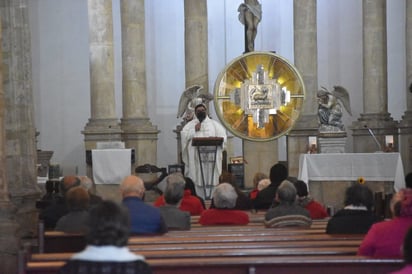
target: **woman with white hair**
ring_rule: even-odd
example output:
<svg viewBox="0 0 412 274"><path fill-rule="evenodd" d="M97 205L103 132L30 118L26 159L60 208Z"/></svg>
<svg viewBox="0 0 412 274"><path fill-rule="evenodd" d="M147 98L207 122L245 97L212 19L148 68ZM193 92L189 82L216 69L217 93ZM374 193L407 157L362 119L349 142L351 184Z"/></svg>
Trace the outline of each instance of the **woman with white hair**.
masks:
<svg viewBox="0 0 412 274"><path fill-rule="evenodd" d="M208 209L202 212L201 217L200 215L199 223L203 225L245 225L249 223L249 217L247 213L243 211L234 209L236 202L238 196L234 188L231 184L227 183L220 183L216 188L213 194L213 199L215 208Z"/></svg>

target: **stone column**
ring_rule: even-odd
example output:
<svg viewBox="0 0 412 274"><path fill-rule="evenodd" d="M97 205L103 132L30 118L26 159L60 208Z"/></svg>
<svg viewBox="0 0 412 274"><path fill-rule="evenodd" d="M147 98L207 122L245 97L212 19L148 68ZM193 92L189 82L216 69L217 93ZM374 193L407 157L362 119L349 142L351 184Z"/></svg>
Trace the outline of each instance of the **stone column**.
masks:
<svg viewBox="0 0 412 274"><path fill-rule="evenodd" d="M30 34L28 19L27 0L6 0L0 2L1 31L1 40L2 50L0 54L1 67L0 82L4 85L0 85L0 262L0 273L16 273L16 256L19 246L19 236L34 236L37 228L37 211L35 207L35 200L39 198L40 192L37 186L36 173L36 154L35 131L34 125L31 70L31 57Z"/></svg>
<svg viewBox="0 0 412 274"><path fill-rule="evenodd" d="M354 152L373 152L384 149L385 141L385 135L393 135L395 151L398 147L397 136L397 124L391 117L387 110L387 49L386 20L386 0L363 0L363 99L363 112L360 118L352 124L353 136ZM370 135L365 125L373 131L382 148L378 146Z"/></svg>
<svg viewBox="0 0 412 274"><path fill-rule="evenodd" d="M117 141L121 139L121 132L115 109L114 82L114 61L113 38L112 5L112 0L88 0L89 27L90 59L91 110L91 116L83 131L85 138L85 146L86 150L94 149L98 141Z"/></svg>
<svg viewBox="0 0 412 274"><path fill-rule="evenodd" d="M308 152L308 136L316 136L318 132L317 102L316 95L318 89L317 48L317 14L316 12L317 4L316 0L294 0L293 4L294 14L294 59L295 65L302 76L306 90L306 97L300 117L292 130L288 133L287 148L289 174L292 176L297 176L299 171L299 154Z"/></svg>
<svg viewBox="0 0 412 274"><path fill-rule="evenodd" d="M156 165L157 161L157 142L159 130L150 121L147 111L146 77L145 56L145 0L123 0L120 2L121 8L122 48L123 76L123 117L121 120L122 135L127 147L135 149L136 161L134 167L148 163Z"/></svg>
<svg viewBox="0 0 412 274"><path fill-rule="evenodd" d="M207 7L207 0L199 0L195 1L191 0L185 0L184 3L185 29L185 65L186 87L196 84L204 86L204 92L209 92L208 81L208 42Z"/></svg>
<svg viewBox="0 0 412 274"><path fill-rule="evenodd" d="M412 14L412 0L406 0L405 18L406 20L406 38L405 36L406 44L406 105L407 109L405 112L399 125L399 131L400 137L399 150L402 156L405 174L412 172L412 17L409 15Z"/></svg>

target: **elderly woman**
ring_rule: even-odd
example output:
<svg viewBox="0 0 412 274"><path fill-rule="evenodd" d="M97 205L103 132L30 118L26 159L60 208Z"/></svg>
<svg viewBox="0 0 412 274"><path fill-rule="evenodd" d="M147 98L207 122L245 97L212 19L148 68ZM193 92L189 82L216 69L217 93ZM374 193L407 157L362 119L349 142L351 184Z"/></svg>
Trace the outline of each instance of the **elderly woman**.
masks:
<svg viewBox="0 0 412 274"><path fill-rule="evenodd" d="M151 274L152 272L148 264L144 261L144 257L131 252L127 247L127 243L129 235L129 220L127 211L115 203L110 201L103 201L102 203L92 208L90 212L90 226L89 233L87 237L87 247L82 251L73 255L69 261L60 269L58 273L63 274L81 274L86 273L90 274L105 273L130 274Z"/></svg>
<svg viewBox="0 0 412 274"><path fill-rule="evenodd" d="M391 202L391 210L394 217L391 220L379 222L372 225L363 240L358 250L358 255L375 257L376 258L402 258L401 249L403 241L408 230L412 225L412 189L403 189L396 193Z"/></svg>
<svg viewBox="0 0 412 274"><path fill-rule="evenodd" d="M200 215L199 223L203 225L245 225L249 223L249 218L248 214L243 211L234 209L236 205L236 201L238 196L234 188L231 184L227 183L220 183L216 188L213 194L213 199L215 208L208 209L202 212L201 217Z"/></svg>

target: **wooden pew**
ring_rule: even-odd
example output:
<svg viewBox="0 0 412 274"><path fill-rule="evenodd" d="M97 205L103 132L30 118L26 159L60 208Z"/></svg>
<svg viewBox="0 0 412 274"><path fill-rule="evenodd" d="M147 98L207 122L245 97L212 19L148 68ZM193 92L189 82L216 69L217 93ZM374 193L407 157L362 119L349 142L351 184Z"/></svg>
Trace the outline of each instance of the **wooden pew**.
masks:
<svg viewBox="0 0 412 274"><path fill-rule="evenodd" d="M282 241L286 242L301 241L327 241L340 239L343 240L362 240L364 235L360 234L342 235L330 235L322 233L323 234L305 234L265 235L246 237L240 237L236 235L216 236L209 235L207 236L198 236L194 235L185 237L176 237L169 235L149 237L133 237L129 238L128 245L149 245L157 243L170 244L197 243L214 243L237 242L259 242L276 241L280 242Z"/></svg>
<svg viewBox="0 0 412 274"><path fill-rule="evenodd" d="M279 257L273 256L249 257L245 256L240 260L236 257L208 257L192 259L193 258L174 258L146 259L155 274L187 274L195 272L198 274L207 274L211 273L218 274L267 274L276 272L280 274L295 273L315 274L322 273L345 274L349 273L354 274L386 274L398 270L402 267L402 260L398 259L374 259L356 256L343 256L326 255L322 256L283 256ZM26 274L54 274L66 261L50 261L44 262L38 261L36 262L28 262L26 270Z"/></svg>
<svg viewBox="0 0 412 274"><path fill-rule="evenodd" d="M140 250L136 253L143 255L146 259L167 258L191 258L194 260L205 257L237 257L240 261L243 256L250 257L254 255L257 259L262 256L305 256L328 255L356 255L357 247L351 246L336 246L326 247L320 246L318 247L301 247L271 248L273 247L265 248L253 248L245 249L234 248L200 249L188 249L166 250ZM44 253L42 254L32 254L30 261L67 261L74 253Z"/></svg>
<svg viewBox="0 0 412 274"><path fill-rule="evenodd" d="M222 237L234 236L241 237L263 236L268 235L286 235L309 234L324 234L324 229L321 225L308 228L280 228L282 229L267 228L263 226L258 227L246 225L240 226L206 226L194 228L186 231L177 230L168 232L166 235L162 235L162 237L184 237L182 238L197 236L201 236L205 237L209 236ZM62 252L74 252L82 250L86 246L86 241L83 235L79 234L72 234L55 231L43 231L43 233L39 232L38 239L39 253ZM143 236L134 236L130 238L132 239L136 237L139 238Z"/></svg>

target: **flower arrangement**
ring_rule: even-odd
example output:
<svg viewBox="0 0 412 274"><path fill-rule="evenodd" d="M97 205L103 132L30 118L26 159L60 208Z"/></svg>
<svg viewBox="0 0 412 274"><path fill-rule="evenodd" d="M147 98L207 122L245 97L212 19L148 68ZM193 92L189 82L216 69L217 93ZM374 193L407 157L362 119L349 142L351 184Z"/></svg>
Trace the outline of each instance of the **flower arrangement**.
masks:
<svg viewBox="0 0 412 274"><path fill-rule="evenodd" d="M365 181L364 177L360 176L362 177L358 177L357 181L358 183L363 185L364 183L365 185Z"/></svg>

